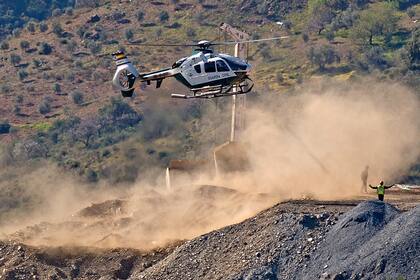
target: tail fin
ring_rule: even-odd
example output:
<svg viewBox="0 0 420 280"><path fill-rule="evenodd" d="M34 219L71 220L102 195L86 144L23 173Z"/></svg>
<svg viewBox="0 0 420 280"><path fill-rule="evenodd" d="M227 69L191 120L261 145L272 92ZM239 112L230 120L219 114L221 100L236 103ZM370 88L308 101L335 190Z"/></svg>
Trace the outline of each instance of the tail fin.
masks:
<svg viewBox="0 0 420 280"><path fill-rule="evenodd" d="M114 60L116 61L117 69L114 75L113 82L114 86L121 91L123 97L131 97L134 92L134 84L136 79L139 75L138 71L124 53L123 51L119 51L113 54Z"/></svg>

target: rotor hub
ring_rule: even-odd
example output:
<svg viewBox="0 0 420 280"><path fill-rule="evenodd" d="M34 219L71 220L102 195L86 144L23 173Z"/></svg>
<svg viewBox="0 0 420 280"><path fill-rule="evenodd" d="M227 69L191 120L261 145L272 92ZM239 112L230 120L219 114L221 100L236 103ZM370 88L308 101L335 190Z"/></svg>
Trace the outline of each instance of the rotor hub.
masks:
<svg viewBox="0 0 420 280"><path fill-rule="evenodd" d="M206 40L201 40L203 41L199 41L197 44L197 46L201 49L209 49L211 45L211 42Z"/></svg>

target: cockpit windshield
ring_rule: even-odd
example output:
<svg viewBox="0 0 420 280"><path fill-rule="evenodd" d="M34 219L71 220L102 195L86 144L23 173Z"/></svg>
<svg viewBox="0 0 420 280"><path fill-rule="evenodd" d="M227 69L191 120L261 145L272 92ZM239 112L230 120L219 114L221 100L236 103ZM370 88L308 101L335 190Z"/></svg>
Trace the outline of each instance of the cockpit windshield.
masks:
<svg viewBox="0 0 420 280"><path fill-rule="evenodd" d="M228 64L233 71L244 70L248 69L247 68L247 64L239 62L239 61L233 59L226 56L227 57L223 57L223 58Z"/></svg>

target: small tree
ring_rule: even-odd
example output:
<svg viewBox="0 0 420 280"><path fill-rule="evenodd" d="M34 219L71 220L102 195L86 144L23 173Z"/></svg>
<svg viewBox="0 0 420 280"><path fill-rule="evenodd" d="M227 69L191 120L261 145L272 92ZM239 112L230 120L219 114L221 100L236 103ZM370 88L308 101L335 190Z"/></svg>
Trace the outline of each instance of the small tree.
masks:
<svg viewBox="0 0 420 280"><path fill-rule="evenodd" d="M323 0L312 0L314 1L309 1L308 5L309 17L308 28L309 30L317 32L319 34L324 30L327 25L331 22L334 17L334 13L332 8L328 5L327 1Z"/></svg>
<svg viewBox="0 0 420 280"><path fill-rule="evenodd" d="M72 100L76 105L80 105L84 103L84 95L83 93L79 91L74 91L76 92L72 92L71 96Z"/></svg>
<svg viewBox="0 0 420 280"><path fill-rule="evenodd" d="M388 36L395 31L398 18L395 13L393 7L388 3L378 3L371 8L361 11L359 19L351 30L351 37L355 40L365 44L373 45L373 40L375 36L382 36L380 35Z"/></svg>
<svg viewBox="0 0 420 280"><path fill-rule="evenodd" d="M407 58L407 63L409 68L413 70L420 69L420 28L418 28L414 30L413 29L411 38L406 46Z"/></svg>
<svg viewBox="0 0 420 280"><path fill-rule="evenodd" d="M341 61L339 56L331 46L320 46L322 47L318 48L311 47L307 55L312 64L317 65L321 71L325 70L325 66L332 63Z"/></svg>

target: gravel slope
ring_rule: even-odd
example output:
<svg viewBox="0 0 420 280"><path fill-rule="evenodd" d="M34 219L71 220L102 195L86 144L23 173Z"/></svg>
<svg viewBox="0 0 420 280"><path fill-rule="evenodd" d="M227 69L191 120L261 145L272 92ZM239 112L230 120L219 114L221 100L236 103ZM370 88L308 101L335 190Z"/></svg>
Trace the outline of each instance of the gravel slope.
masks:
<svg viewBox="0 0 420 280"><path fill-rule="evenodd" d="M154 266L140 273L134 274L131 279L245 279L249 280L267 279L395 279L401 276L405 279L418 279L418 273L420 245L420 206L402 213L390 204L374 201L369 201L361 203L343 215L331 208L324 212L314 209L313 214L302 212L284 211L284 205L280 204L244 222L215 231L192 240L178 248L169 256Z"/></svg>
<svg viewBox="0 0 420 280"><path fill-rule="evenodd" d="M180 242L163 249L146 252L130 249L100 249L81 247L63 247L55 248L27 246L13 241L0 241L0 279L151 279L155 280L188 279L236 279L240 280L275 279L385 279L418 279L420 259L420 205L404 212L387 203L372 201L359 203L355 201L291 201L278 204L243 222L216 230L186 242Z"/></svg>

